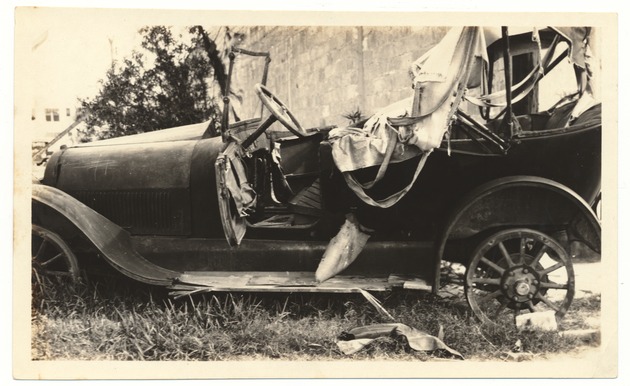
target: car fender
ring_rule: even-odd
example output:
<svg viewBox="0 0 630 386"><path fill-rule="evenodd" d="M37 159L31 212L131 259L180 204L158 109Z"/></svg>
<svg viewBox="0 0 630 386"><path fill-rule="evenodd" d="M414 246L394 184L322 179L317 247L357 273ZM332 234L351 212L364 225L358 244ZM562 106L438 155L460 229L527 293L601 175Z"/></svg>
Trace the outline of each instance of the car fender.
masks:
<svg viewBox="0 0 630 386"><path fill-rule="evenodd" d="M583 242L596 252L601 252L601 224L591 207L582 197L566 186L555 181L535 176L511 176L493 180L477 187L467 194L451 212L438 235L436 245L434 293L439 288L440 268L448 240L467 237L489 229L514 227L553 228L568 223L567 229L578 240Z"/></svg>
<svg viewBox="0 0 630 386"><path fill-rule="evenodd" d="M53 210L71 222L94 246L109 264L123 274L133 279L147 284L167 286L172 284L174 279L181 273L160 267L150 262L134 250L129 233L117 225L95 211L61 190L45 185L35 184L32 189L32 200Z"/></svg>

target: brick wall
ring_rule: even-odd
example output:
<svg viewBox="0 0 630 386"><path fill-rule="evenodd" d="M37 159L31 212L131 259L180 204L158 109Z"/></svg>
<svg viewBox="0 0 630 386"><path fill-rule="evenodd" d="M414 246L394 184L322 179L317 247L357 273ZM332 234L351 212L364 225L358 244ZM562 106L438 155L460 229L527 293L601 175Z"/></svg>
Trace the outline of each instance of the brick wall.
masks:
<svg viewBox="0 0 630 386"><path fill-rule="evenodd" d="M366 117L389 104L412 95L408 69L411 63L438 42L449 29L441 27L240 27L231 29L244 34L244 40L239 46L250 50L271 52L271 59L267 87L289 106L304 127L311 127L335 124L347 126L348 120L342 116L359 108ZM265 60L258 58L250 59L239 55L235 63L233 86L245 96L240 116L247 118L260 111L259 103L253 92L253 85L261 80Z"/></svg>

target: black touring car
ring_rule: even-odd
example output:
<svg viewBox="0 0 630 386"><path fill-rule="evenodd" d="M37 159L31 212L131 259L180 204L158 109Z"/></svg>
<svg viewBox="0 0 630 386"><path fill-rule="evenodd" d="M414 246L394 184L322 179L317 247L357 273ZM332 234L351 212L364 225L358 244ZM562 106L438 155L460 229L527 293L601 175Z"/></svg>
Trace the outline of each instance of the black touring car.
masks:
<svg viewBox="0 0 630 386"><path fill-rule="evenodd" d="M75 277L94 266L91 259L104 260L122 274L141 282L170 288L174 295L208 291L249 291L328 292L383 291L398 287L437 291L440 287L440 269L444 260L466 265L465 285L468 302L476 315L487 322L500 314L554 310L558 319L565 314L576 291L572 261L576 254L600 252L601 228L594 210L600 197L601 167L601 104L593 103L576 113L585 93L584 64L566 59L582 50L586 28L562 29L548 27L510 35L505 27L496 39L486 38L488 66L482 94L474 98L458 94L462 105L451 115L448 133L431 153L412 188L392 206L383 208L368 204L352 191L334 161L328 127L304 129L289 109L264 84L253 85L266 110L265 117L229 122L228 97L220 135L212 135L208 122L74 146L56 152L48 159L43 179L32 189L33 263L35 273ZM319 283L313 275L331 239L335 236L349 214L355 214L370 232L370 239L352 264L339 274ZM554 107L538 112L537 95L544 79L563 65L574 71L573 93L560 97ZM365 193L376 199L386 197L413 180L419 156L390 165L382 180ZM357 181L368 181L377 173L377 165L353 172ZM235 47L230 56L231 62L243 55L259 54ZM287 130L268 130L277 121Z"/></svg>

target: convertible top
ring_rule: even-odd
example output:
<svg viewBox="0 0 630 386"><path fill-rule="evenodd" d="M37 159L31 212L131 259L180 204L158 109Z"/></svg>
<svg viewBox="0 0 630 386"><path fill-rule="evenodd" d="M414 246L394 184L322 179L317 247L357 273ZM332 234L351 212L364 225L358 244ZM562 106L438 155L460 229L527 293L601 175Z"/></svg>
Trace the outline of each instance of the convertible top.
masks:
<svg viewBox="0 0 630 386"><path fill-rule="evenodd" d="M201 139L211 121L204 122L149 132L96 141L78 145L77 147L83 147L104 146L130 144L152 143L159 142L167 142L193 140L197 140Z"/></svg>
<svg viewBox="0 0 630 386"><path fill-rule="evenodd" d="M590 34L591 27L509 27L509 36L531 33L535 34L537 31L552 30L558 33L565 38L567 42L571 45L571 59L574 64L585 69L585 54L587 47L587 41L592 45L588 38ZM483 28L486 45L489 46L493 43L501 38L501 27L495 26L484 26Z"/></svg>

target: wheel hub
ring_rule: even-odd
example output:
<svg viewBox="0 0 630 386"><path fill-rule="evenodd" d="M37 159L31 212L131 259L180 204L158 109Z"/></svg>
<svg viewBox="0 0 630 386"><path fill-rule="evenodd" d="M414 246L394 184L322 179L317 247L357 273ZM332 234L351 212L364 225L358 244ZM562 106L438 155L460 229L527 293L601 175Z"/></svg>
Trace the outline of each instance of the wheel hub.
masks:
<svg viewBox="0 0 630 386"><path fill-rule="evenodd" d="M535 271L525 264L508 268L502 278L502 288L506 297L512 301L521 303L529 301L535 296L539 289L540 279Z"/></svg>
<svg viewBox="0 0 630 386"><path fill-rule="evenodd" d="M524 296L528 294L531 288L529 284L525 281L518 281L514 286L515 292L520 296Z"/></svg>

